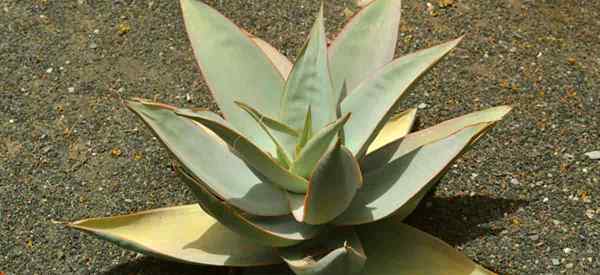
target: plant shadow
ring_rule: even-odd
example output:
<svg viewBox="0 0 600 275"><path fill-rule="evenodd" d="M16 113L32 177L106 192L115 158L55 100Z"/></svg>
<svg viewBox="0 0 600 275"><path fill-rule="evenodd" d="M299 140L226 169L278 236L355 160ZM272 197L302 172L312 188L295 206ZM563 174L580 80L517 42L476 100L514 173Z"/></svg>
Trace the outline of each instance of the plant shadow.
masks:
<svg viewBox="0 0 600 275"><path fill-rule="evenodd" d="M430 193L419 205L412 214L405 219L406 223L416 227L443 240L451 245L456 246L462 245L470 241L486 235L496 235L505 229L504 228L491 226L487 224L501 218L508 214L515 212L522 206L526 205L528 202L524 200L519 200L499 198L495 198L484 196L463 196L440 198L442 197L432 197Z"/></svg>

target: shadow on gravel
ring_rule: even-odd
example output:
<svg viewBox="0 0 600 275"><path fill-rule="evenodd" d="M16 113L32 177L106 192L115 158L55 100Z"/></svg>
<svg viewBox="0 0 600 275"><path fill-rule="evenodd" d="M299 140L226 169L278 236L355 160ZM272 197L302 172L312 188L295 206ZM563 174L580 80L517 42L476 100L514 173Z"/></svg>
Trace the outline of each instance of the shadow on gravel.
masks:
<svg viewBox="0 0 600 275"><path fill-rule="evenodd" d="M505 229L487 225L491 222L503 218L505 214L509 214L514 212L529 202L522 200L517 200L498 198L494 198L483 196L459 196L461 197L439 198L436 197L424 199L417 209L404 221L441 239L454 246L461 245L485 235L496 235Z"/></svg>
<svg viewBox="0 0 600 275"><path fill-rule="evenodd" d="M242 274L240 268L219 267L209 266L203 266L191 265L173 262L165 261L149 257L142 257L135 260L112 267L111 269L100 274L105 275L237 275ZM262 275L271 274L289 274L286 272L281 271L287 269L284 265L276 265L275 266L256 268L246 268L244 274Z"/></svg>
<svg viewBox="0 0 600 275"><path fill-rule="evenodd" d="M132 275L130 274L143 275L157 274L164 275L202 275L207 274L223 275L236 274L235 271L227 268L207 266L197 266L165 261L149 257L142 257L135 260L112 267L111 269L102 273L102 275Z"/></svg>

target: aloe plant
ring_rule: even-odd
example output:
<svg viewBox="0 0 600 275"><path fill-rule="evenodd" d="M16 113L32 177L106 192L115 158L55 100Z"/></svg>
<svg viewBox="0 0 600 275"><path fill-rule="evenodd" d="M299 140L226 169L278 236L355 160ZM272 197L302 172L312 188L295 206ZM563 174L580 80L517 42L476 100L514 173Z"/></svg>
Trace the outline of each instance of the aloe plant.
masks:
<svg viewBox="0 0 600 275"><path fill-rule="evenodd" d="M181 0L184 19L197 62L224 117L205 110L180 108L141 99L128 100L127 106L144 121L172 154L173 165L197 199L195 204L152 210L128 215L75 221L66 225L132 250L156 257L193 264L244 267L287 264L289 274L360 274L379 275L402 274L493 274L438 239L401 222L411 213L451 163L511 110L509 106L501 106L468 114L419 131L411 132L417 109L410 109L394 115L402 97L417 79L458 44L461 38L394 59L400 15L400 0L374 0L358 12L328 46L322 9L295 64L267 43L240 29L214 9L197 0Z"/></svg>

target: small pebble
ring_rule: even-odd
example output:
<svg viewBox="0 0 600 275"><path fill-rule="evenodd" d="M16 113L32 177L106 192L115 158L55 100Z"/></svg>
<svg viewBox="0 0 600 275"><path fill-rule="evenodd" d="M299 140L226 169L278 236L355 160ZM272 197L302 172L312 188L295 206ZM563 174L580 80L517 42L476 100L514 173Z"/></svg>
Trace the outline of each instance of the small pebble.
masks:
<svg viewBox="0 0 600 275"><path fill-rule="evenodd" d="M548 202L549 200L549 198L545 197L544 199L543 197L543 202Z"/></svg>
<svg viewBox="0 0 600 275"><path fill-rule="evenodd" d="M589 158L593 160L597 160L600 159L600 151L590 151L592 152L588 152L584 154Z"/></svg>
<svg viewBox="0 0 600 275"><path fill-rule="evenodd" d="M53 72L53 68L48 68L46 71L46 73L52 73Z"/></svg>
<svg viewBox="0 0 600 275"><path fill-rule="evenodd" d="M552 258L554 259L551 259L553 265L556 266L560 265L560 261L558 259Z"/></svg>
<svg viewBox="0 0 600 275"><path fill-rule="evenodd" d="M570 269L574 267L574 264L572 263L568 263L568 265L567 263L565 267L568 269Z"/></svg>
<svg viewBox="0 0 600 275"><path fill-rule="evenodd" d="M70 87L67 89L69 93L74 93L75 92L75 88L74 87Z"/></svg>
<svg viewBox="0 0 600 275"><path fill-rule="evenodd" d="M518 179L514 178L513 178L510 180L511 184L516 185L520 185L520 181Z"/></svg>
<svg viewBox="0 0 600 275"><path fill-rule="evenodd" d="M539 240L539 235L537 234L533 235L532 234L529 238L533 241L535 241Z"/></svg>
<svg viewBox="0 0 600 275"><path fill-rule="evenodd" d="M89 46L90 49L95 49L99 46L95 43L91 43Z"/></svg>
<svg viewBox="0 0 600 275"><path fill-rule="evenodd" d="M428 107L429 105L425 103L421 103L416 107L419 109L424 109Z"/></svg>
<svg viewBox="0 0 600 275"><path fill-rule="evenodd" d="M563 251L565 254L569 254L572 250L571 248L564 248Z"/></svg>

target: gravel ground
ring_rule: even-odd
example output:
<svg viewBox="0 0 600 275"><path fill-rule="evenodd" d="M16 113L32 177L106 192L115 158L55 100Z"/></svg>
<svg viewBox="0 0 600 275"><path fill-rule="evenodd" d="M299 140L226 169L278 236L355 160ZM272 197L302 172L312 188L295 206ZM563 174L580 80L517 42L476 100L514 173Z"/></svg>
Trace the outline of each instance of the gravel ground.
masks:
<svg viewBox="0 0 600 275"><path fill-rule="evenodd" d="M69 220L128 212L191 202L192 197L169 168L168 155L138 120L120 104L123 98L138 96L184 106L214 106L195 64L182 24L178 1L2 0L0 8L0 274L213 274L226 271L220 269L184 266L143 257L49 222L53 220ZM419 129L455 116L494 105L511 104L516 109L456 164L441 181L438 189L408 221L445 240L480 263L502 274L600 274L600 162L588 159L583 153L600 149L600 97L598 89L600 54L600 1L572 0L445 0L452 5L442 8L433 0L433 10L428 10L427 1L405 1L398 54L406 53L466 34L465 42L420 82L401 108L419 106ZM245 28L294 57L307 34L320 1L221 0L207 1ZM348 13L357 10L349 0L326 1L327 27L332 32L338 30Z"/></svg>

